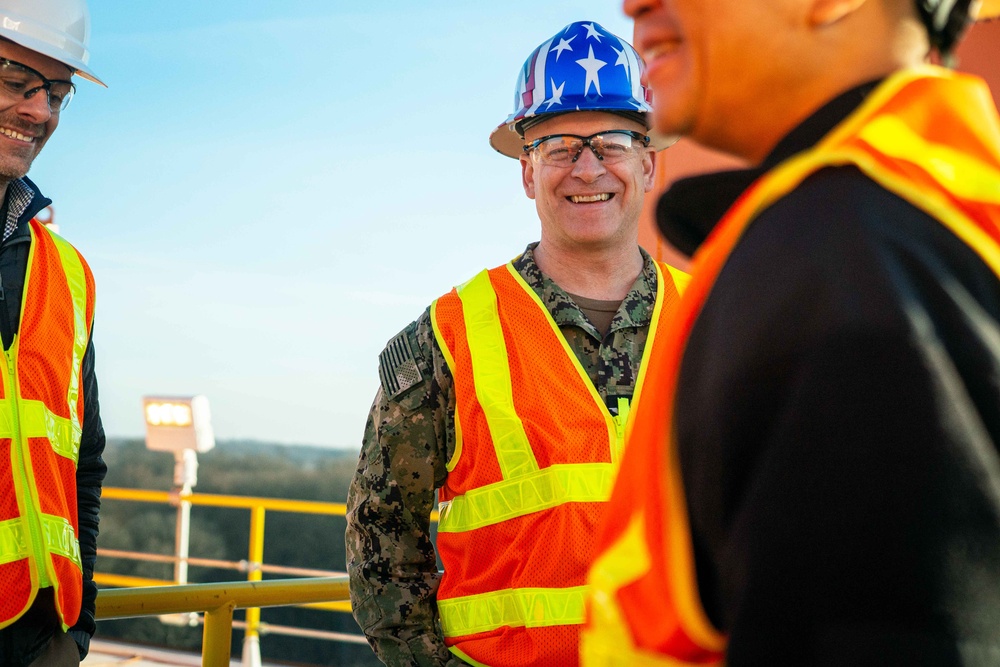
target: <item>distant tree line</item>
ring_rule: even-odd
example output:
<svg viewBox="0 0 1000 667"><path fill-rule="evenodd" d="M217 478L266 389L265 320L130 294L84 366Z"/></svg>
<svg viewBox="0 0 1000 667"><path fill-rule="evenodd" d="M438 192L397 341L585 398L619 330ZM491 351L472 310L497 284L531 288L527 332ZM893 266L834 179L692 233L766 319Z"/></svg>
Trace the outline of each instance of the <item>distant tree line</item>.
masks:
<svg viewBox="0 0 1000 667"><path fill-rule="evenodd" d="M222 441L209 453L200 454L196 492L343 503L357 462L357 452L241 441ZM270 564L341 571L345 569L344 518L267 511L263 562ZM101 512L99 547L173 555L177 509L164 505L105 499ZM247 560L249 541L249 510L195 506L191 510L190 556L233 561ZM104 455L109 469L104 486L161 490L172 489L174 460L170 454L148 451L141 440L111 440ZM260 637L263 660L294 665L326 665L344 667L381 665L368 646L271 634ZM203 628L167 625L154 618L103 621L98 623L98 637L182 649L199 650ZM345 613L287 607L263 609L261 617L264 623L360 634L352 617ZM99 557L97 571L157 579L173 580L173 565ZM244 571L189 567L189 582L237 581L247 579ZM241 652L243 633L234 628L232 653L237 660ZM236 619L241 620L244 612L237 610ZM265 573L264 579L277 578Z"/></svg>

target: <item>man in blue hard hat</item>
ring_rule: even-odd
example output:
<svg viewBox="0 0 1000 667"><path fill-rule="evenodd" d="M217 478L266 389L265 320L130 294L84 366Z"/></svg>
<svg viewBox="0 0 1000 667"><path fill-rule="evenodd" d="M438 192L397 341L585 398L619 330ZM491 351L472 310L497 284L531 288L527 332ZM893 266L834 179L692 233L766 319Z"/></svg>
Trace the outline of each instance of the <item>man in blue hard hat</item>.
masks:
<svg viewBox="0 0 1000 667"><path fill-rule="evenodd" d="M667 324L686 275L652 260L638 245L638 224L644 196L652 187L656 144L648 134L650 107L642 80L643 63L629 44L594 22L573 22L533 51L518 74L513 111L489 136L493 149L519 161L524 194L535 201L541 237L510 263L483 272L442 297L388 343L380 358L380 386L369 416L358 468L348 496L347 554L354 614L380 659L388 665L575 665L583 611L584 577L593 549L593 531L604 509L633 405L639 397L647 357ZM440 510L436 545L429 527L436 492Z"/></svg>

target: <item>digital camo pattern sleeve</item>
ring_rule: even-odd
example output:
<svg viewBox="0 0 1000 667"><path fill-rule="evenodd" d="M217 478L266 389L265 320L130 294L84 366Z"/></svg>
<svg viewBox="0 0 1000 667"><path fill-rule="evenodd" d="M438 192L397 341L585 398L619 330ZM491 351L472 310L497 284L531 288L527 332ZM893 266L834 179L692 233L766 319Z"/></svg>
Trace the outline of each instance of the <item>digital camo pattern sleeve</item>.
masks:
<svg viewBox="0 0 1000 667"><path fill-rule="evenodd" d="M429 310L389 342L379 358L380 386L368 417L358 467L348 493L346 547L353 614L379 658L388 665L463 665L446 649L438 622L436 594L440 579L429 523L436 490L445 481L447 462L454 447L452 378L434 339Z"/></svg>

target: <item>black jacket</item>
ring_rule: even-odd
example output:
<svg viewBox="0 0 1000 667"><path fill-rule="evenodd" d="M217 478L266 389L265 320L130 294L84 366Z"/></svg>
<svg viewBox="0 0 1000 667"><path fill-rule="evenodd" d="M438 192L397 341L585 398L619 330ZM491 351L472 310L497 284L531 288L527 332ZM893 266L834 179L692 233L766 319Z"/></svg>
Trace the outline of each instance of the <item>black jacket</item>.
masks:
<svg viewBox="0 0 1000 667"><path fill-rule="evenodd" d="M850 167L822 169L757 217L731 254L692 329L680 371L676 408L676 434L691 520L700 596L712 621L730 635L727 665L1000 665L1000 281L976 253L940 223ZM657 206L664 234L689 253L695 250L734 198L766 170L818 141L861 102L874 83L837 97L786 137L760 168L680 181Z"/></svg>
<svg viewBox="0 0 1000 667"><path fill-rule="evenodd" d="M83 568L83 598L80 618L70 632L85 655L96 626L94 615L97 588L93 580L98 529L101 487L107 469L102 458L105 445L105 436L100 417L97 384L94 367L94 347L91 337L83 359L81 385L84 397L82 434L77 471L77 493L80 551ZM0 246L0 336L5 350L9 349L19 326L21 303L30 245L29 220L51 203L29 179L23 181L35 192L31 203L20 217L16 229ZM23 620L0 632L0 663L7 652L32 651L51 629L32 626L47 625L52 617L48 610L35 610ZM6 217L8 204L6 200L0 212L0 230ZM51 604L51 597L40 597L40 605Z"/></svg>

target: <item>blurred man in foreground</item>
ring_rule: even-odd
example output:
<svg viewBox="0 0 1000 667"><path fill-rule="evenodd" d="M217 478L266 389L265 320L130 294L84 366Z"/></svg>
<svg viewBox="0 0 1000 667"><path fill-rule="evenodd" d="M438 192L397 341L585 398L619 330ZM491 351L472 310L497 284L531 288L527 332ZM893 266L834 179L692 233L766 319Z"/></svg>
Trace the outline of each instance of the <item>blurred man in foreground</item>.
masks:
<svg viewBox="0 0 1000 667"><path fill-rule="evenodd" d="M92 340L94 281L88 265L74 248L32 218L50 203L26 176L32 162L51 136L75 90L74 75L100 83L88 66L89 16L85 0L0 0L0 221L3 230L0 245L0 327L5 359L0 366L0 609L0 666L60 667L77 665L87 652L95 627L94 611L97 589L93 581L101 487L106 469L101 457L105 443L99 412ZM80 172L82 165L65 165Z"/></svg>
<svg viewBox="0 0 1000 667"><path fill-rule="evenodd" d="M685 275L653 261L638 245L638 223L644 197L653 185L654 149L647 134L649 109L641 79L642 63L631 46L595 23L576 21L534 50L520 72L513 113L491 133L490 144L503 155L519 160L524 191L536 204L542 237L512 261L480 274L435 301L423 315L392 340L380 357L380 387L370 414L358 468L348 499L347 549L354 614L379 657L388 665L570 666L577 664L586 571L593 553L595 525L604 512L631 407L639 399L647 358L667 326ZM445 570L439 574L428 524L436 490L441 504L436 546Z"/></svg>
<svg viewBox="0 0 1000 667"><path fill-rule="evenodd" d="M693 256L692 281L678 309L678 325L658 354L630 438L590 579L593 589L584 647L587 665L644 664L811 665L996 665L1000 658L1000 124L988 88L977 78L924 64L932 51L946 59L980 6L967 0L625 0L654 95L655 127L740 156L759 166L677 182L658 204L658 223L669 241Z"/></svg>

